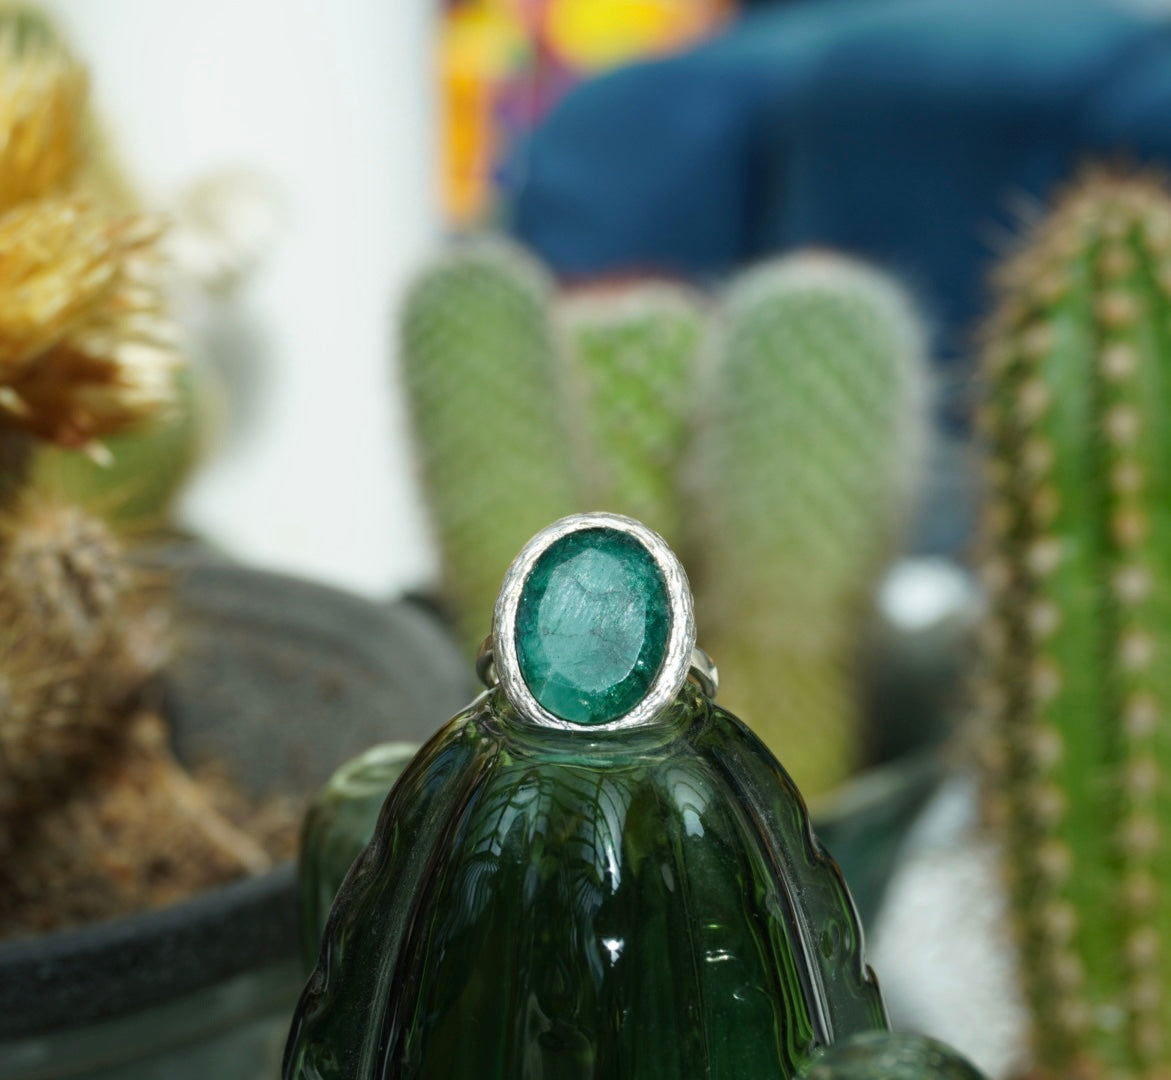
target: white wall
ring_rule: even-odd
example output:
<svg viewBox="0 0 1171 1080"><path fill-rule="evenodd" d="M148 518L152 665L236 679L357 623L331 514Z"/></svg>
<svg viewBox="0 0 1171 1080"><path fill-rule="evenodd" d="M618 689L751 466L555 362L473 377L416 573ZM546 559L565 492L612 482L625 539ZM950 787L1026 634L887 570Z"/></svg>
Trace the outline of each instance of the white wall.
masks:
<svg viewBox="0 0 1171 1080"><path fill-rule="evenodd" d="M390 366L393 343L391 309L410 270L435 242L438 224L434 161L433 0L53 0L50 4L92 72L95 98L147 199L162 205L185 183L212 169L235 166L255 167L273 175L283 190L287 219L266 263L229 308L212 313L224 345L219 360L239 390L224 454L202 473L184 508L188 522L241 558L379 594L422 583L434 570ZM237 358L242 337L261 347Z"/></svg>

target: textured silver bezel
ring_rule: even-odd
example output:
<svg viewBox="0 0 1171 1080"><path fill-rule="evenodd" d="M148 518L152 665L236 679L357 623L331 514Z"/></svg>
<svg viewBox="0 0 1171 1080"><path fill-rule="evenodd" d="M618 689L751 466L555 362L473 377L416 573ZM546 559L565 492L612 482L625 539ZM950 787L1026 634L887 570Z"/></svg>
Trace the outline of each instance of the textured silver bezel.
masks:
<svg viewBox="0 0 1171 1080"><path fill-rule="evenodd" d="M634 519L611 513L596 512L572 515L555 522L533 537L516 557L505 576L494 612L492 655L496 674L507 698L524 718L541 725L565 730L596 733L629 729L649 722L672 702L687 679L697 639L691 590L683 567L663 538ZM672 617L665 657L656 678L636 707L624 715L602 724L580 724L557 717L542 707L529 689L520 670L516 641L516 617L524 585L542 554L556 542L575 532L604 528L628 534L650 553L663 576Z"/></svg>

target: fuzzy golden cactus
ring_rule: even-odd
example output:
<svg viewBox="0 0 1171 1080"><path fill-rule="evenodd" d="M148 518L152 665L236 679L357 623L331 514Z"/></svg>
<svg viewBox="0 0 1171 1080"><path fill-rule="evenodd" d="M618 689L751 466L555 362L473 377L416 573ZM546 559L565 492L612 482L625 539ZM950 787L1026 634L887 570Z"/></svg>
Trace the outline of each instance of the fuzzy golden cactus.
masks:
<svg viewBox="0 0 1171 1080"><path fill-rule="evenodd" d="M89 141L86 104L89 84L84 70L70 57L51 27L26 8L0 8L0 149L0 212L28 200L56 193L74 184L83 169Z"/></svg>
<svg viewBox="0 0 1171 1080"><path fill-rule="evenodd" d="M80 195L26 203L0 217L0 413L7 424L61 445L80 446L119 432L157 414L170 399L177 354L155 277L154 247L159 227L144 217L104 213Z"/></svg>
<svg viewBox="0 0 1171 1080"><path fill-rule="evenodd" d="M176 353L156 280L158 224L126 210L125 186L117 177L89 110L87 73L73 58L52 23L33 7L0 4L0 501L10 503L27 476L31 436L70 447L85 447L154 416L169 398Z"/></svg>
<svg viewBox="0 0 1171 1080"><path fill-rule="evenodd" d="M176 393L178 356L162 296L160 222L136 212L88 109L85 72L71 57L51 23L33 9L0 4L0 937L139 910L269 866L269 855L238 829L171 755L166 719L146 701L152 676L168 656L168 602L104 522L75 506L34 494L32 455L36 443L94 451L102 441L161 417Z"/></svg>

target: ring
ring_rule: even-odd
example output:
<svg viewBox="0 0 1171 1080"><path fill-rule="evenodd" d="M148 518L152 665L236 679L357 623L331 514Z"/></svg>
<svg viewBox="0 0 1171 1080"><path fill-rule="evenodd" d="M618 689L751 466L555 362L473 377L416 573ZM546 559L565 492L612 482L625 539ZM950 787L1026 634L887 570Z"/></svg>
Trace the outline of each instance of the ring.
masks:
<svg viewBox="0 0 1171 1080"><path fill-rule="evenodd" d="M708 698L714 700L718 694L719 680L718 669L709 654L698 646L694 646L692 652L688 675ZM490 689L498 685L499 680L495 668L493 648L493 637L490 633L483 641L479 647L475 663L475 668L478 679L485 686Z"/></svg>
<svg viewBox="0 0 1171 1080"><path fill-rule="evenodd" d="M609 513L588 513L563 518L540 532L526 544L507 571L496 605L492 632L482 643L476 662L477 677L490 688L498 685L518 713L531 723L568 730L621 730L646 724L668 707L689 677L709 699L718 691L718 672L710 657L697 646L692 596L682 565L661 536L631 518Z"/></svg>

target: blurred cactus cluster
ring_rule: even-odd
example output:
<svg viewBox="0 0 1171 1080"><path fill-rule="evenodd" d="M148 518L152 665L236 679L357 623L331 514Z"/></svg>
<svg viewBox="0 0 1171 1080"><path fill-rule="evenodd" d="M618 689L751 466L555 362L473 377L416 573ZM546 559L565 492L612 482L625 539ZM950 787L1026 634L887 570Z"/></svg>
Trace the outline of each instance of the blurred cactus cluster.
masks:
<svg viewBox="0 0 1171 1080"><path fill-rule="evenodd" d="M455 248L421 275L408 297L402 326L405 373L424 476L443 557L447 601L469 649L483 637L504 570L525 539L551 520L581 510L604 509L634 516L662 533L691 569L704 643L722 667L728 707L747 716L808 794L826 790L856 764L858 739L851 671L874 580L894 551L914 494L927 426L926 345L917 317L900 289L876 271L830 253L799 254L749 270L717 298L663 281L636 281L562 293L536 261L501 241L482 241Z"/></svg>

